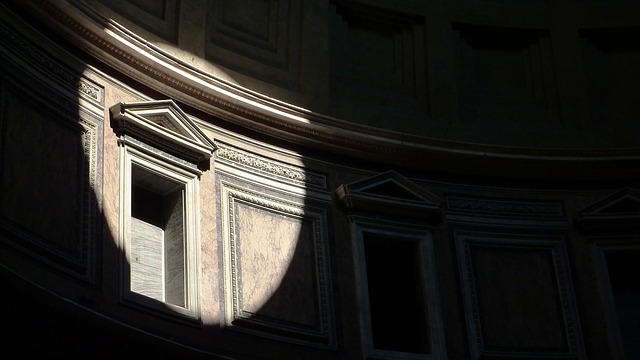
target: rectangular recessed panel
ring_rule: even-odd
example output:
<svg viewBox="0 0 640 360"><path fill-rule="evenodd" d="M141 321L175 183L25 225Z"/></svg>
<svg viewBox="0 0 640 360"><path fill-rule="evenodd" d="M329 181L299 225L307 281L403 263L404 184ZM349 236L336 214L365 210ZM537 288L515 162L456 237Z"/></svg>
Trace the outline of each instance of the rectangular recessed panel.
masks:
<svg viewBox="0 0 640 360"><path fill-rule="evenodd" d="M638 128L637 121L640 116L640 109L637 105L640 95L640 43L628 39L637 39L640 34L640 27L620 28L582 29L579 33L581 39L582 51L589 96L590 108L593 119L596 123L601 125L602 131L607 133L615 131L619 134L620 126Z"/></svg>
<svg viewBox="0 0 640 360"><path fill-rule="evenodd" d="M7 38L2 43L4 61L0 61L0 224L6 236L1 241L35 259L84 281L94 282L93 260L95 241L102 232L96 222L101 201L101 180L102 138L102 105L104 88L80 75L73 67L74 60L64 56L53 56L36 44L37 39L28 39L9 24L0 24L0 32Z"/></svg>
<svg viewBox="0 0 640 360"><path fill-rule="evenodd" d="M222 212L224 220L222 233L225 238L225 283L227 290L226 320L231 329L289 342L325 348L335 348L331 289L327 251L327 227L325 209L311 204L317 201L308 201L304 204L298 203L300 199L281 194L273 188L251 185L250 189L222 180L227 177L223 174L220 178Z"/></svg>
<svg viewBox="0 0 640 360"><path fill-rule="evenodd" d="M454 231L460 259L460 273L462 277L463 297L473 359L495 359L521 357L531 359L568 358L580 358L581 342L577 313L562 236L553 234L531 235L533 229L525 233L484 232L472 229Z"/></svg>
<svg viewBox="0 0 640 360"><path fill-rule="evenodd" d="M514 246L501 246L471 245L470 252L479 314L485 348L491 350L563 352L568 348L556 271L551 249L526 248Z"/></svg>
<svg viewBox="0 0 640 360"><path fill-rule="evenodd" d="M529 29L482 26L456 23L453 27L457 39L454 45L457 66L456 73L461 120L467 123L486 124L500 124L514 128L503 127L503 131L518 131L518 125L527 122L536 122L539 128L543 123L546 128L560 125L558 116L553 57L549 31L544 29Z"/></svg>
<svg viewBox="0 0 640 360"><path fill-rule="evenodd" d="M167 0L129 0L128 2L136 7L153 16L159 19L164 19L167 5Z"/></svg>
<svg viewBox="0 0 640 360"><path fill-rule="evenodd" d="M341 4L336 6L331 18L331 53L331 93L333 100L344 106L356 107L360 104L374 105L375 109L386 108L394 108L397 116L398 109L409 112L425 111L426 70L422 66L425 60L424 38L425 34L424 26L419 17L409 14L395 13L384 9L354 7Z"/></svg>
<svg viewBox="0 0 640 360"><path fill-rule="evenodd" d="M605 255L611 290L618 321L619 331L621 336L625 354L628 359L633 359L640 358L640 325L640 283L633 274L638 274L640 270L640 250L636 249L617 250L606 251Z"/></svg>
<svg viewBox="0 0 640 360"><path fill-rule="evenodd" d="M139 27L171 42L176 42L178 33L178 21L180 13L180 0L161 0L157 1L153 0L99 0L105 5L117 13L116 20L120 21L119 17L122 16L127 22L130 27Z"/></svg>
<svg viewBox="0 0 640 360"><path fill-rule="evenodd" d="M224 0L207 3L205 53L207 58L216 64L245 75L292 90L298 90L301 86L301 50L303 31L303 3L298 1L282 0Z"/></svg>
<svg viewBox="0 0 640 360"><path fill-rule="evenodd" d="M277 21L278 2L266 0L236 0L234 1L223 1L220 17L220 26L222 31L233 37L256 43L256 45L263 46L267 49L274 49L275 40L277 27L273 21Z"/></svg>
<svg viewBox="0 0 640 360"><path fill-rule="evenodd" d="M77 257L83 241L82 224L84 194L89 168L84 150L85 130L79 122L41 108L26 95L7 87L3 98L2 123L1 175L0 214L6 219L37 237ZM45 149L57 149L53 153Z"/></svg>
<svg viewBox="0 0 640 360"><path fill-rule="evenodd" d="M241 282L241 310L249 317L253 316L270 318L275 322L282 321L311 326L317 326L319 313L318 303L317 282L313 228L314 224L307 219L291 216L243 203L237 203L237 221L236 229L239 255L238 260Z"/></svg>

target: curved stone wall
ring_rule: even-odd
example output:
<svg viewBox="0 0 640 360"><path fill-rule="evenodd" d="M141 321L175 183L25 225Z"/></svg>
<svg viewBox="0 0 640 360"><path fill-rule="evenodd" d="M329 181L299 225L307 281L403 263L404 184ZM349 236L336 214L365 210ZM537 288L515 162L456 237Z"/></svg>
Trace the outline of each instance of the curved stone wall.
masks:
<svg viewBox="0 0 640 360"><path fill-rule="evenodd" d="M426 2L422 4L378 0L330 2L257 0L227 1L167 1L163 2L83 0L101 23L117 23L143 39L145 45L152 46L205 73L258 93L272 101L309 110L304 116L313 118L327 116L362 126L370 126L400 134L473 143L538 148L601 149L637 147L636 140L629 133L638 129L635 120L639 115L633 100L638 97L637 78L638 47L624 39L640 32L638 21L632 14L639 6L629 2L580 1L560 3L534 0L520 2L468 0Z"/></svg>
<svg viewBox="0 0 640 360"><path fill-rule="evenodd" d="M639 149L637 145L638 45L627 39L640 29L638 4L622 1L435 1L188 0L44 1L0 3L0 232L0 281L4 286L1 317L7 348L65 358L138 357L217 359L606 359L637 355L638 286L628 274L636 272L640 246Z"/></svg>
<svg viewBox="0 0 640 360"><path fill-rule="evenodd" d="M554 173L559 179L628 178L638 175L631 165L638 155L636 136L638 111L633 100L638 97L637 46L622 39L639 32L634 3L585 1L558 4L542 1L529 1L516 4L497 1L435 1L421 4L381 1L332 1L324 4L313 1L161 1L83 1L31 5L71 39L124 73L174 99L241 127L328 153L367 158L375 155L376 161L439 173L540 179L542 173Z"/></svg>

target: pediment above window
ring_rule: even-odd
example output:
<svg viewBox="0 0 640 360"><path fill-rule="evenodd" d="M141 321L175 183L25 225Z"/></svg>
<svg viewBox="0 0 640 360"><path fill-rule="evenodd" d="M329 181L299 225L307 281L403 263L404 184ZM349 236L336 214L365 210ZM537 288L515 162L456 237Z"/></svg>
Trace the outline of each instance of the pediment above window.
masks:
<svg viewBox="0 0 640 360"><path fill-rule="evenodd" d="M427 219L434 220L440 218L442 200L437 196L426 190L405 177L394 171L390 171L349 184L343 184L336 189L337 198L348 213L366 213L426 220Z"/></svg>
<svg viewBox="0 0 640 360"><path fill-rule="evenodd" d="M640 229L640 191L630 188L624 188L586 207L579 212L576 220L582 229L587 230L602 230L606 229L612 231L617 230Z"/></svg>
<svg viewBox="0 0 640 360"><path fill-rule="evenodd" d="M195 164L199 164L209 160L216 148L215 143L205 135L185 113L171 100L122 103L114 104L110 109L112 126L122 141L134 145L146 144L154 148Z"/></svg>

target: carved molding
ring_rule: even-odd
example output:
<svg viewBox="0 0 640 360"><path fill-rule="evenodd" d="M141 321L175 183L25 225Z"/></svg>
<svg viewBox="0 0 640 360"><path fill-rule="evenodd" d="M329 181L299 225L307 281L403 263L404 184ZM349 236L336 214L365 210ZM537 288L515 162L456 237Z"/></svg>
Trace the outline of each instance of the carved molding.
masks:
<svg viewBox="0 0 640 360"><path fill-rule="evenodd" d="M280 163L224 144L220 143L215 154L216 160L225 163L235 166L242 169L246 169L253 173L259 173L269 177L274 177L277 179L289 184L293 183L299 186L309 186L323 189L327 189L327 180L324 175L307 171L301 168Z"/></svg>
<svg viewBox="0 0 640 360"><path fill-rule="evenodd" d="M0 44L0 48L9 53L13 63L19 61L23 62L31 69L35 69L50 78L57 83L65 87L65 89L71 91L85 99L101 107L104 106L104 89L78 73L65 67L65 65L54 59L30 40L18 32L10 25L0 19L0 37L4 41Z"/></svg>
<svg viewBox="0 0 640 360"><path fill-rule="evenodd" d="M486 214L492 216L517 216L534 217L555 218L564 217L564 212L563 207L561 202L551 202L524 200L506 200L456 196L447 196L446 201L446 209L452 212L473 213Z"/></svg>
<svg viewBox="0 0 640 360"><path fill-rule="evenodd" d="M162 88L167 96L251 130L324 151L349 155L360 159L370 159L373 154L379 162L457 174L473 174L499 176L510 178L543 179L552 174L558 179L591 179L634 178L640 175L640 149L594 149L584 150L508 147L450 141L387 131L361 126L340 119L332 118L285 104L225 82L177 60L159 49L87 9L81 9L69 4L42 0L31 2L25 2L22 6L71 41L125 75L152 88ZM593 171L595 165L600 171Z"/></svg>
<svg viewBox="0 0 640 360"><path fill-rule="evenodd" d="M200 170L184 167L176 167L174 163L166 162L160 150L149 152L130 143L120 147L119 192L119 218L117 243L120 248L120 301L172 319L187 323L196 323L200 321L199 278L200 254L199 250L200 240L199 226L200 216L199 202L200 198ZM182 204L175 219L182 223L178 228L180 241L177 246L182 246L179 257L184 258L180 272L184 282L182 285L184 290L182 303L173 303L164 299L162 295L155 297L150 294L164 294L164 288L158 284L146 284L156 293L140 291L146 287L140 285L147 281L144 272L153 261L154 256L158 263L162 263L160 259L167 259L171 253L164 236L170 231L170 227L156 227L159 231L154 234L162 234L159 242L155 235L140 235L146 232L134 225L144 223L149 220L142 217L136 221L133 190L136 183L157 184L164 181L170 182L175 190L178 186ZM134 264L134 254L152 254L155 250L155 255L140 258L140 263ZM160 186L152 191L160 193L168 188ZM136 172L147 173L139 177L146 180L136 180Z"/></svg>

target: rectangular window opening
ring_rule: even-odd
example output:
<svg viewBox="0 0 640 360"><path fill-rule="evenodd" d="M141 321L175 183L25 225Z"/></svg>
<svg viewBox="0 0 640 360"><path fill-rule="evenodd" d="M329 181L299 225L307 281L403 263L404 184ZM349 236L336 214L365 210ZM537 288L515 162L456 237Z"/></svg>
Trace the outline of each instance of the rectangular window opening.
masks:
<svg viewBox="0 0 640 360"><path fill-rule="evenodd" d="M185 184L175 181L139 166L132 164L131 225L130 283L131 291L159 301L181 307L187 307L187 281L185 243Z"/></svg>
<svg viewBox="0 0 640 360"><path fill-rule="evenodd" d="M612 294L625 353L626 357L630 359L640 358L640 343L636 340L640 338L640 329L638 326L640 323L640 283L633 274L637 274L640 269L640 249L627 249L623 250L613 250L604 252L611 286Z"/></svg>
<svg viewBox="0 0 640 360"><path fill-rule="evenodd" d="M374 348L381 350L423 354L431 354L431 347L424 274L424 267L422 259L420 244L417 240L394 238L375 233L363 233L368 293L373 342Z"/></svg>

